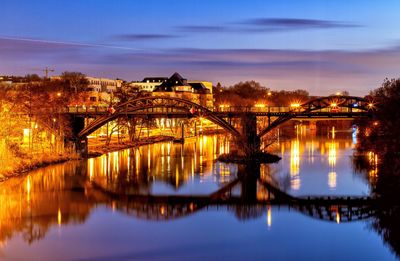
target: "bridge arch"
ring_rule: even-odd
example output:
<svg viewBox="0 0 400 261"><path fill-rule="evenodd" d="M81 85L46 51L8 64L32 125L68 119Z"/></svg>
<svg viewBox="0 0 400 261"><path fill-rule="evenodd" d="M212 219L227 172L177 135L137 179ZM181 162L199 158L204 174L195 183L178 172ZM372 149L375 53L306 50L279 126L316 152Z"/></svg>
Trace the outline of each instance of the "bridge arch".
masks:
<svg viewBox="0 0 400 261"><path fill-rule="evenodd" d="M130 100L115 107L114 106L115 112L104 115L96 119L85 127L78 135L78 138L83 138L96 130L108 122L129 114L140 111L160 108L181 111L185 112L195 117L202 117L207 119L221 127L234 136L239 138L240 133L230 124L223 119L219 117L212 111L205 107L191 101L179 98L171 97L153 97L149 96Z"/></svg>
<svg viewBox="0 0 400 261"><path fill-rule="evenodd" d="M340 96L336 95L334 96L320 97L308 101L296 107L291 108L288 112L284 113L275 120L265 128L259 132L258 136L261 137L265 135L273 129L289 120L294 118L300 115L305 115L308 113L320 111L331 112L333 116L336 113L332 110L347 110L350 116L354 111L361 112L370 112L373 108L373 103L363 98L358 97L354 96Z"/></svg>

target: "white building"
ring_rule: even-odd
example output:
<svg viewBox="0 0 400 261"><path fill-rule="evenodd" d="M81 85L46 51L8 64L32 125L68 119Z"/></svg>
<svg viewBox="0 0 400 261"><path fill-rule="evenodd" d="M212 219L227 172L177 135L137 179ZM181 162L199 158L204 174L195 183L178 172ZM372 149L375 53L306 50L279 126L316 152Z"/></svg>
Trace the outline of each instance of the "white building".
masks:
<svg viewBox="0 0 400 261"><path fill-rule="evenodd" d="M116 80L104 78L98 78L86 76L86 80L87 79L89 83L88 87L88 91L106 92L111 93L111 92L115 92L117 88L121 87L122 83L122 81L120 80Z"/></svg>
<svg viewBox="0 0 400 261"><path fill-rule="evenodd" d="M155 88L168 80L168 77L147 77L142 80L143 81L137 82L131 82L129 85L130 87L135 88L140 92L153 92Z"/></svg>

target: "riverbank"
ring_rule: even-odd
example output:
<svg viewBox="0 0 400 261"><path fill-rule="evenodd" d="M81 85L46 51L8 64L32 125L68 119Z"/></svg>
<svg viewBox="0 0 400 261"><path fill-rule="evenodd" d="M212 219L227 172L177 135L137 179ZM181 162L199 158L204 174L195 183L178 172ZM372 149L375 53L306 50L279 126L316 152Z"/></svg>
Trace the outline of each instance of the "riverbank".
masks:
<svg viewBox="0 0 400 261"><path fill-rule="evenodd" d="M19 157L14 157L12 161L4 164L0 170L0 183L10 178L18 176L33 170L55 164L61 163L72 160L77 160L82 159L77 154L73 153L58 154L44 153L45 154L25 155L23 158ZM162 142L172 141L174 137L166 136L154 136L152 137L144 138L139 141L133 142L115 143L105 146L104 143L94 146L89 147L90 150L87 157L95 157L100 156L107 153L125 149L132 148L155 143Z"/></svg>
<svg viewBox="0 0 400 261"><path fill-rule="evenodd" d="M43 153L45 154L40 154L29 156L25 158L15 158L12 163L9 164L2 167L0 171L0 182L7 180L7 179L21 175L25 173L39 168L48 166L54 164L62 163L71 160L76 160L80 158L75 154L56 154L56 155L48 153Z"/></svg>
<svg viewBox="0 0 400 261"><path fill-rule="evenodd" d="M154 136L150 137L142 138L138 141L129 142L131 141L126 141L119 143L115 142L111 143L107 146L103 144L97 145L91 145L89 142L89 147L88 158L97 157L107 153L126 149L138 147L145 145L154 144L154 143L163 142L173 141L175 137L167 136Z"/></svg>

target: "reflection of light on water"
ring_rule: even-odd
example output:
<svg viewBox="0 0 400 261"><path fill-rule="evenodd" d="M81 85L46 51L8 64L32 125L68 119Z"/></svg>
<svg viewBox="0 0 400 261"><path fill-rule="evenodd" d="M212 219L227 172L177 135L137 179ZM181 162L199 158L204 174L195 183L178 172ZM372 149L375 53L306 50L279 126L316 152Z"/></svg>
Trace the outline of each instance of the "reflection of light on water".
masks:
<svg viewBox="0 0 400 261"><path fill-rule="evenodd" d="M57 216L58 226L61 226L62 220L62 214L60 208L58 208L58 212Z"/></svg>
<svg viewBox="0 0 400 261"><path fill-rule="evenodd" d="M352 143L355 144L357 143L357 137L358 129L357 127L353 127L352 138Z"/></svg>
<svg viewBox="0 0 400 261"><path fill-rule="evenodd" d="M178 168L176 168L175 175L175 185L177 189L179 186L179 172Z"/></svg>
<svg viewBox="0 0 400 261"><path fill-rule="evenodd" d="M127 178L129 182L130 172L130 154L131 150L129 148L127 151L127 174L128 172L127 177Z"/></svg>
<svg viewBox="0 0 400 261"><path fill-rule="evenodd" d="M336 181L337 183L337 177L336 172L332 172L334 171L328 173L328 185L331 189L335 189L337 184Z"/></svg>
<svg viewBox="0 0 400 261"><path fill-rule="evenodd" d="M152 169L151 168L151 150L149 145L147 149L148 153L147 154L148 160L147 165L148 163L148 170Z"/></svg>
<svg viewBox="0 0 400 261"><path fill-rule="evenodd" d="M368 173L369 178L371 182L375 183L377 179L378 175L378 155L375 153L371 151L369 152L368 153L368 158L369 164L371 167L371 168Z"/></svg>
<svg viewBox="0 0 400 261"><path fill-rule="evenodd" d="M171 171L171 156L167 156L167 175L170 175Z"/></svg>
<svg viewBox="0 0 400 261"><path fill-rule="evenodd" d="M94 173L94 158L90 158L88 161L89 165L88 163L89 175L89 180L92 181Z"/></svg>
<svg viewBox="0 0 400 261"><path fill-rule="evenodd" d="M337 149L336 151L337 143L333 141L328 145L328 162L330 167L335 167L337 158Z"/></svg>
<svg viewBox="0 0 400 261"><path fill-rule="evenodd" d="M338 143L332 140L329 144L328 142L328 162L330 169L329 173L328 174L328 185L331 190L332 190L336 189L337 183L337 175L335 171L334 172L337 160L337 151ZM334 126L332 130L333 136L334 139Z"/></svg>
<svg viewBox="0 0 400 261"><path fill-rule="evenodd" d="M110 163L111 165L110 158L110 154L112 153L108 153L107 156L107 176L111 176L111 167Z"/></svg>
<svg viewBox="0 0 400 261"><path fill-rule="evenodd" d="M194 178L194 168L195 166L194 159L192 159L191 164L191 172L192 176L191 174L192 178Z"/></svg>
<svg viewBox="0 0 400 261"><path fill-rule="evenodd" d="M229 179L229 178L231 174L231 169L230 171L229 165L219 162L217 166L219 171L215 174L219 173L219 177L220 176L219 182L223 183L230 180Z"/></svg>
<svg viewBox="0 0 400 261"><path fill-rule="evenodd" d="M147 178L149 182L160 181L172 185L175 191L180 188L187 189L186 185L186 181L190 181L195 184L204 182L208 183L213 181L222 183L229 182L233 173L238 171L228 164L224 164L216 169L217 163L213 162L214 155L217 155L219 147L225 152L229 151L229 139L222 136L200 136L193 142L189 140L183 144L177 144L170 142L164 142L127 150L120 151L116 153L108 153L97 158L89 159L86 167L87 169L88 179L96 179L96 182L101 185L109 185L113 186L119 183L119 179L123 179L122 187L132 183L138 184L141 188L142 180ZM141 175L143 170L149 176ZM158 185L153 188L158 192Z"/></svg>
<svg viewBox="0 0 400 261"><path fill-rule="evenodd" d="M216 159L218 155L217 154L217 136L214 136L213 139L213 159Z"/></svg>
<svg viewBox="0 0 400 261"><path fill-rule="evenodd" d="M139 174L139 170L140 158L140 152L138 148L135 152L135 166L136 176L140 175Z"/></svg>
<svg viewBox="0 0 400 261"><path fill-rule="evenodd" d="M219 155L226 153L225 152L224 148L224 144L222 143L220 143L219 148Z"/></svg>
<svg viewBox="0 0 400 261"><path fill-rule="evenodd" d="M313 163L314 163L314 151L315 149L314 142L312 139L310 143L306 143L306 145L308 149L308 162Z"/></svg>
<svg viewBox="0 0 400 261"><path fill-rule="evenodd" d="M291 140L291 145L290 164L291 186L292 190L296 190L300 189L300 185L301 185L299 173L300 167L299 168L300 162L300 147L299 140L297 139L292 141Z"/></svg>
<svg viewBox="0 0 400 261"><path fill-rule="evenodd" d="M271 227L272 223L271 207L272 206L267 206L267 224L269 228Z"/></svg>
<svg viewBox="0 0 400 261"><path fill-rule="evenodd" d="M299 173L300 153L300 149L299 140L297 139L292 141L291 142L291 146L290 165L290 174L293 176L297 175Z"/></svg>
<svg viewBox="0 0 400 261"><path fill-rule="evenodd" d="M101 174L102 176L106 175L107 168L106 159L105 161L106 157L105 155L104 155L100 157L100 164L102 168Z"/></svg>
<svg viewBox="0 0 400 261"><path fill-rule="evenodd" d="M182 153L181 156L181 169L184 170L184 157Z"/></svg>
<svg viewBox="0 0 400 261"><path fill-rule="evenodd" d="M27 199L28 203L30 201L31 189L31 176L29 175L27 179L26 186L27 195Z"/></svg>
<svg viewBox="0 0 400 261"><path fill-rule="evenodd" d="M204 155L203 154L203 139L201 139L199 143L200 143L200 147L199 148L200 152L200 156Z"/></svg>
<svg viewBox="0 0 400 261"><path fill-rule="evenodd" d="M339 225L340 221L340 216L339 212L336 212L336 221Z"/></svg>
<svg viewBox="0 0 400 261"><path fill-rule="evenodd" d="M114 152L113 153L113 169L114 173L118 173L119 169L119 157L118 153L119 155L118 151Z"/></svg>
<svg viewBox="0 0 400 261"><path fill-rule="evenodd" d="M291 189L295 190L299 190L301 185L300 177L298 175L294 177L291 180Z"/></svg>

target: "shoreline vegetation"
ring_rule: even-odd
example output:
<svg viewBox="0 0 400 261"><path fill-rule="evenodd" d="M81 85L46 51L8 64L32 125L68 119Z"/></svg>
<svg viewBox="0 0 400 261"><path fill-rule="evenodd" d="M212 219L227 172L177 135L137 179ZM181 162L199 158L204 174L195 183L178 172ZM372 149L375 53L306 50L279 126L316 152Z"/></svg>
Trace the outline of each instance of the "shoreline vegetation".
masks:
<svg viewBox="0 0 400 261"><path fill-rule="evenodd" d="M39 168L45 167L50 165L57 164L72 160L77 160L80 158L75 153L71 154L67 153L55 155L54 154L44 153L45 154L35 155L28 158L21 159L17 162L15 162L10 166L4 166L0 171L0 182L5 181L10 178L19 176Z"/></svg>
<svg viewBox="0 0 400 261"><path fill-rule="evenodd" d="M10 166L3 166L0 172L0 182L5 181L10 178L19 176L36 169L48 166L66 162L72 160L79 160L84 158L78 156L76 153L66 153L57 155L48 153L41 154L33 155L28 158L21 159L17 162L15 162ZM97 157L107 153L121 150L126 149L133 148L156 143L161 142L173 141L173 137L167 136L153 136L148 138L144 138L139 141L131 142L116 143L112 143L107 146L103 144L91 147L88 153L87 158Z"/></svg>

